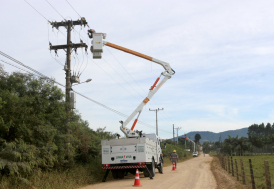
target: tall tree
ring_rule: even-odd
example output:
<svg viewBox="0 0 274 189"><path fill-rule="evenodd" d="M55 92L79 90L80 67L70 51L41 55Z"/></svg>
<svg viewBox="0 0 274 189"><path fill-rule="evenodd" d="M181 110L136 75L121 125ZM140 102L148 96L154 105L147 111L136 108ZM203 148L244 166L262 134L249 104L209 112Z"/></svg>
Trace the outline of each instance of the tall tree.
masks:
<svg viewBox="0 0 274 189"><path fill-rule="evenodd" d="M201 138L200 134L197 133L195 136L195 143L199 143L199 141Z"/></svg>

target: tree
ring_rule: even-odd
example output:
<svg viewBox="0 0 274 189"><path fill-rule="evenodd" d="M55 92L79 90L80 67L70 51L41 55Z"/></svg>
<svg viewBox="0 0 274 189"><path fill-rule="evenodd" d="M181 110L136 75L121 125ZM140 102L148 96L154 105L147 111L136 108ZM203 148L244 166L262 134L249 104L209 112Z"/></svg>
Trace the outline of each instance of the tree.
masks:
<svg viewBox="0 0 274 189"><path fill-rule="evenodd" d="M68 168L78 162L84 163L97 157L101 157L100 141L102 138L107 139L114 138L115 134L107 132L103 129L99 129L95 131L88 127L88 122L81 119L81 116L75 111L71 113L70 124L66 124L67 117L65 109L64 93L58 87L54 85L54 82L48 79L34 76L34 75L15 72L9 75L3 69L0 64L0 73L4 73L0 78L0 171L2 175L14 176L22 181L33 172L36 168L49 171L55 168Z"/></svg>
<svg viewBox="0 0 274 189"><path fill-rule="evenodd" d="M195 143L199 143L199 141L201 138L200 134L197 133L195 136L195 141L194 139Z"/></svg>

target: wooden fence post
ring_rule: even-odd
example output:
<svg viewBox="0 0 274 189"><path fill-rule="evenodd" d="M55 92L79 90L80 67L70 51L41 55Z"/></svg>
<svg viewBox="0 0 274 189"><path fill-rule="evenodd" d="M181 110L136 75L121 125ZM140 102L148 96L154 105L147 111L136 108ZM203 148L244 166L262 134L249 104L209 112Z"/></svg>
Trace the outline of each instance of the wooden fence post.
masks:
<svg viewBox="0 0 274 189"><path fill-rule="evenodd" d="M241 165L241 169L242 175L241 173L242 177L243 184L246 184L245 179L245 175L243 163L242 159L240 159Z"/></svg>
<svg viewBox="0 0 274 189"><path fill-rule="evenodd" d="M269 164L267 160L265 160L264 163L265 169L265 173L266 183L267 189L271 189L271 181L269 169Z"/></svg>
<svg viewBox="0 0 274 189"><path fill-rule="evenodd" d="M230 163L229 156L227 157L228 167L228 172L231 173L230 167Z"/></svg>
<svg viewBox="0 0 274 189"><path fill-rule="evenodd" d="M232 176L234 177L234 172L233 163L233 159L231 155L231 166L232 170L231 168L232 172Z"/></svg>
<svg viewBox="0 0 274 189"><path fill-rule="evenodd" d="M250 169L251 179L252 185L252 189L255 189L255 182L253 173L252 162L250 158L249 160Z"/></svg>
<svg viewBox="0 0 274 189"><path fill-rule="evenodd" d="M225 160L225 155L223 158L224 169L227 171L227 168Z"/></svg>
<svg viewBox="0 0 274 189"><path fill-rule="evenodd" d="M236 171L237 181L239 181L238 168L237 163L237 159L235 159L235 165Z"/></svg>
<svg viewBox="0 0 274 189"><path fill-rule="evenodd" d="M221 157L222 161L222 168L225 169L224 158L223 156Z"/></svg>

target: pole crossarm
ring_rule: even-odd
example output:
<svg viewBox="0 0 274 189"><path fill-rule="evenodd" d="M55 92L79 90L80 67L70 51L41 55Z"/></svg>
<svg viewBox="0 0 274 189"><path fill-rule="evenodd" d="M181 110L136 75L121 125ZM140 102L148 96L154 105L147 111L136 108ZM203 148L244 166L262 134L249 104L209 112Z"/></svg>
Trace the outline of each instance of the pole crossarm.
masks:
<svg viewBox="0 0 274 189"><path fill-rule="evenodd" d="M69 24L74 25L82 25L80 26L84 25L84 28L87 24L88 26L88 24L84 17L82 17L79 21L79 19L75 21L69 20L58 22L54 21L56 22L51 22L52 28L54 28L54 27L58 29L61 25L62 26L67 27Z"/></svg>
<svg viewBox="0 0 274 189"><path fill-rule="evenodd" d="M66 49L67 47L76 48L85 47L87 50L88 46L84 43L71 43L67 45L58 45L52 46L50 43L50 50L51 50Z"/></svg>

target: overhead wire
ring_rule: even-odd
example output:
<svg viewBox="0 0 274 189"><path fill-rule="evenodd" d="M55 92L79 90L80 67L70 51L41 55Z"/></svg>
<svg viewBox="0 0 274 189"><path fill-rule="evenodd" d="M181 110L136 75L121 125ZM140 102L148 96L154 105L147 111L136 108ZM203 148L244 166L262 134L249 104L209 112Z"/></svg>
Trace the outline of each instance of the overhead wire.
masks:
<svg viewBox="0 0 274 189"><path fill-rule="evenodd" d="M29 3L28 2L29 1L23 0L28 4L30 5L28 6L30 6L39 14L46 20L49 22L49 20L44 16L36 9Z"/></svg>
<svg viewBox="0 0 274 189"><path fill-rule="evenodd" d="M87 62L85 67L81 73L80 73L79 77L80 77L86 68L88 64L88 53L86 53L87 58ZM88 41L88 37L87 35L87 40L85 41Z"/></svg>
<svg viewBox="0 0 274 189"><path fill-rule="evenodd" d="M61 16L64 20L66 20L55 8L51 5L52 4L47 1L49 0L46 0L49 5Z"/></svg>
<svg viewBox="0 0 274 189"><path fill-rule="evenodd" d="M137 100L138 100L134 95L125 88L118 82L109 74L100 66L92 59L91 60L92 62L104 72L106 73L104 74L106 74L113 80L122 88L126 91ZM88 58L90 58L89 56Z"/></svg>
<svg viewBox="0 0 274 189"><path fill-rule="evenodd" d="M82 66L84 62L84 56L85 58L84 54L83 49L82 47L81 50L83 56L83 60L80 66L77 76L80 76L80 71Z"/></svg>
<svg viewBox="0 0 274 189"><path fill-rule="evenodd" d="M114 55L109 49L108 47L107 49L108 51L113 57L121 66L126 72L135 82L142 90L142 91L146 93L146 92L131 75L126 69ZM158 104L153 100L150 101L153 103L155 103L158 107ZM167 119L167 122L169 122L167 123L174 124L170 122L171 120L168 121ZM168 120L169 118L168 117L171 117L167 114L168 118L167 116ZM163 115L165 114L162 114L162 112L159 114ZM165 115L164 118L165 119L166 119Z"/></svg>
<svg viewBox="0 0 274 189"><path fill-rule="evenodd" d="M63 66L64 66L60 61L56 59L56 55L55 54L55 59L52 55L50 50L50 54L53 59L59 64ZM48 27L48 40L50 44L49 35L49 25ZM49 24L49 23L48 22L48 24Z"/></svg>
<svg viewBox="0 0 274 189"><path fill-rule="evenodd" d="M4 63L5 63L14 67L18 69L33 75L39 76L37 75L32 73L19 67L15 65L10 63L3 60L0 60L1 61Z"/></svg>
<svg viewBox="0 0 274 189"><path fill-rule="evenodd" d="M111 69L115 72L116 72L116 74L130 86L134 91L142 97L143 97L139 92L135 90L135 88L130 85L117 71L103 58L102 58Z"/></svg>
<svg viewBox="0 0 274 189"><path fill-rule="evenodd" d="M79 16L81 18L80 14L76 11L70 3L66 0L66 1L71 7Z"/></svg>
<svg viewBox="0 0 274 189"><path fill-rule="evenodd" d="M0 50L0 55L4 56L4 57L9 59L18 64L32 71L40 76L41 76L50 80L59 85L63 87L65 87L66 86L58 82L53 79L48 77L32 68L26 65L10 56L6 54L1 51ZM128 116L114 109L107 106L92 99L76 91L73 91L77 94L97 104L113 112L126 118L130 116ZM155 126L150 125L141 121L138 122L143 125L151 128L155 128ZM167 132L171 133L171 132L160 129L161 130L165 132Z"/></svg>

